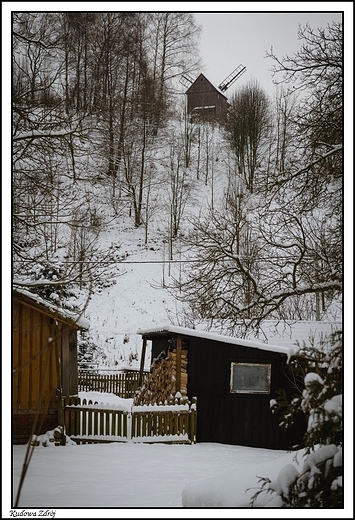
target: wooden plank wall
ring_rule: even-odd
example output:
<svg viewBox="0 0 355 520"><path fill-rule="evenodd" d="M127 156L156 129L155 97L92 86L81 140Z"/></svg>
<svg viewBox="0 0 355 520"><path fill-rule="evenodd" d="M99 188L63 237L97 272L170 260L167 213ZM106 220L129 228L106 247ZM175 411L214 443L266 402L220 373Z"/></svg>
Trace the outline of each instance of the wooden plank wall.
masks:
<svg viewBox="0 0 355 520"><path fill-rule="evenodd" d="M276 398L278 390L283 389L287 392L292 391L292 385L286 371L286 356L281 354L260 349L225 344L198 338L194 338L190 343L189 356L189 374L188 395L196 396L199 404L199 412L197 416L197 441L249 446L272 449L287 449L294 444L302 440L302 434L298 435L297 430L291 444L288 432L283 431L279 426L275 416L271 413L269 403L271 398ZM264 363L271 364L271 383L270 394L243 394L231 393L229 387L231 362Z"/></svg>
<svg viewBox="0 0 355 520"><path fill-rule="evenodd" d="M56 396L57 376L55 357L55 350L56 342L48 343L49 339L56 333L56 326L53 319L15 300L13 306L13 410L17 413L25 413L36 410L39 404L40 413L46 413L51 409L57 409L57 400Z"/></svg>

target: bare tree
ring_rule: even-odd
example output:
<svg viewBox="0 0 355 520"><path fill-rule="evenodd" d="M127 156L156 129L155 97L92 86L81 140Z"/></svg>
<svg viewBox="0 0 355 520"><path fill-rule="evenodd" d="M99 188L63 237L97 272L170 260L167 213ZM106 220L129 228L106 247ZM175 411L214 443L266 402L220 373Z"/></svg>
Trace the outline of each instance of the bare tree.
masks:
<svg viewBox="0 0 355 520"><path fill-rule="evenodd" d="M65 108L67 114L74 111L78 113L90 113L92 109L92 95L96 79L94 74L95 68L94 54L92 51L98 25L98 13L90 12L64 12L62 13L52 13L50 22L52 27L55 22L59 27L61 38L59 44L62 50L64 57L64 66L61 75L61 84L65 97Z"/></svg>
<svg viewBox="0 0 355 520"><path fill-rule="evenodd" d="M149 243L148 242L148 231L150 222L153 216L161 212L162 208L162 204L160 198L157 188L160 184L160 180L156 178L155 166L151 161L147 167L146 179L146 183L144 206L144 210L142 214L142 220L144 225L145 231L145 244Z"/></svg>
<svg viewBox="0 0 355 520"><path fill-rule="evenodd" d="M143 223L143 206L144 192L147 187L149 191L152 180L152 155L154 152L154 137L151 133L148 115L149 107L149 102L145 96L148 92L143 89L140 107L137 107L137 116L127 132L124 140L123 157L125 181L123 187L130 196L132 205L134 210L134 223L137 228Z"/></svg>
<svg viewBox="0 0 355 520"><path fill-rule="evenodd" d="M287 83L292 85L293 90L302 92L303 96L298 115L298 131L304 138L311 159L342 143L343 115L343 56L342 51L343 39L342 24L334 22L325 29L319 29L315 31L308 25L299 28L299 39L304 41L299 51L293 56L286 56L281 59L275 56L272 50L266 55L274 60L273 74L276 79L282 74L281 78L274 81L278 83Z"/></svg>
<svg viewBox="0 0 355 520"><path fill-rule="evenodd" d="M275 135L275 150L274 165L275 175L283 174L283 172L287 171L292 164L292 145L295 140L296 132L295 113L297 100L293 92L287 91L283 86L276 91L275 100L275 121L274 125Z"/></svg>
<svg viewBox="0 0 355 520"><path fill-rule="evenodd" d="M159 12L155 13L150 13L149 19L151 48L153 67L153 79L157 86L157 96L158 102L157 106L156 119L158 125L161 125L163 119L168 107L168 102L172 88L172 80L177 77L183 72L187 73L195 69L198 61L196 58L196 49L200 28L196 26L194 18L192 13L184 12Z"/></svg>
<svg viewBox="0 0 355 520"><path fill-rule="evenodd" d="M230 210L239 208L239 193L229 189L230 199L226 201L224 211L214 212L194 223L195 230L188 239L188 244L196 253L198 260L193 269L186 273L182 282L176 281L177 296L189 302L193 314L234 332L240 325L245 329L259 326L265 318L282 319L318 319L332 312L332 305L341 305L342 277L342 157L341 153L342 119L339 112L341 99L341 82L333 83L342 73L341 26L335 23L332 28L316 34L308 27L300 32L306 41L294 58L277 62L279 71L308 88L295 114L294 156L292 161L283 160L285 169L282 173L277 168L271 182L258 188L258 192L245 199L244 216ZM247 144L238 141L241 162ZM246 185L250 193L253 178L247 178ZM236 135L240 141L245 133L240 132ZM257 165L251 158L250 165Z"/></svg>
<svg viewBox="0 0 355 520"><path fill-rule="evenodd" d="M178 139L170 144L170 160L169 183L170 217L170 236L171 240L175 239L178 235L182 218L184 211L192 185L189 179L188 171L184 165L184 153L183 144L180 139Z"/></svg>
<svg viewBox="0 0 355 520"><path fill-rule="evenodd" d="M54 17L55 24L51 27L48 13L19 13L14 18L14 42L13 65L16 88L13 107L13 256L14 280L17 285L28 286L38 291L42 289L55 295L55 286L63 296L71 286L81 286L91 290L94 270L96 270L95 280L99 281L107 254L97 248L97 235L102 224L93 215L98 212L82 197L83 189L76 184L76 161L81 162L82 147L86 132L84 118L76 111L68 113L65 93L61 92L58 81L63 70L63 55L60 43L58 18ZM78 219L78 211L84 212Z"/></svg>
<svg viewBox="0 0 355 520"><path fill-rule="evenodd" d="M254 231L248 219L248 195L237 186L227 194L220 208L210 208L205 218L196 218L191 222L193 230L182 242L190 251L195 253L193 266L187 264L181 280L175 280L175 285L180 291L175 293L177 298L189 303L191 315L197 315L211 325L218 326L225 330L231 331L235 325L234 318L238 309L244 309L243 317L248 321L252 313L252 301L256 296L261 279L261 275L257 259L260 246L254 236Z"/></svg>
<svg viewBox="0 0 355 520"><path fill-rule="evenodd" d="M229 118L227 126L227 134L236 155L239 173L239 176L243 178L248 189L252 194L255 188L256 174L262 159L263 146L270 133L270 103L268 98L264 92L258 85L256 81L254 81L237 91L231 100L231 108L229 112Z"/></svg>

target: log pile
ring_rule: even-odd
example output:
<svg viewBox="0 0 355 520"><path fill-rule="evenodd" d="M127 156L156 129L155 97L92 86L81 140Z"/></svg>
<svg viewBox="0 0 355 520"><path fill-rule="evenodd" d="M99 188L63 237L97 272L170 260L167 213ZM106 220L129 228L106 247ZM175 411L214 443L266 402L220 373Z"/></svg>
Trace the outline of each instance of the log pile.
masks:
<svg viewBox="0 0 355 520"><path fill-rule="evenodd" d="M188 358L188 351L182 348L181 353L181 365L180 372L181 370L180 388L175 390L180 392L183 396L187 394L187 382L188 376L187 372ZM173 351L169 352L169 357L173 362L173 375L175 381L177 377L177 352L175 348Z"/></svg>
<svg viewBox="0 0 355 520"><path fill-rule="evenodd" d="M133 403L135 405L174 404L174 396L179 391L183 397L187 395L187 350L182 350L181 353L180 382L181 380L180 388L176 388L177 375L177 363L176 348L168 353L167 357L162 356L156 359L152 365L151 372L147 377L142 387L137 390Z"/></svg>
<svg viewBox="0 0 355 520"><path fill-rule="evenodd" d="M172 360L169 358L161 358L154 361L151 372L147 377L142 387L137 390L133 403L134 405L163 404L170 404L173 400L173 395L175 392L175 381L173 378L173 373Z"/></svg>

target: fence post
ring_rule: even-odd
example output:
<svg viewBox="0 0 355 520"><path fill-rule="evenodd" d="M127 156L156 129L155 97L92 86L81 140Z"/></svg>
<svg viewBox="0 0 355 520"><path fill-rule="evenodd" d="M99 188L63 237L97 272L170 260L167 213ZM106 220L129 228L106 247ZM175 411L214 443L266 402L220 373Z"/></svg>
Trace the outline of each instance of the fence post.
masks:
<svg viewBox="0 0 355 520"><path fill-rule="evenodd" d="M181 391L181 364L182 344L182 338L178 335L176 342L176 384L175 391L176 393Z"/></svg>
<svg viewBox="0 0 355 520"><path fill-rule="evenodd" d="M147 339L145 338L143 338L142 349L141 353L140 368L139 377L138 386L141 387L143 382L143 376L144 366L146 351Z"/></svg>
<svg viewBox="0 0 355 520"><path fill-rule="evenodd" d="M81 413L83 412L77 413L79 412L74 412L74 435L76 435L80 434ZM80 398L76 396L74 396L71 400L71 404L76 406L79 405L80 405Z"/></svg>
<svg viewBox="0 0 355 520"><path fill-rule="evenodd" d="M68 396L64 396L63 400L64 418L64 425L66 433L69 437L72 434L70 426L70 423L69 419L70 417L69 412L66 408L66 405L69 404L68 401L69 397Z"/></svg>
<svg viewBox="0 0 355 520"><path fill-rule="evenodd" d="M190 441L195 444L196 443L197 423L197 398L193 396L192 401L192 405L190 406L189 417L190 415L189 426L189 431L188 433Z"/></svg>

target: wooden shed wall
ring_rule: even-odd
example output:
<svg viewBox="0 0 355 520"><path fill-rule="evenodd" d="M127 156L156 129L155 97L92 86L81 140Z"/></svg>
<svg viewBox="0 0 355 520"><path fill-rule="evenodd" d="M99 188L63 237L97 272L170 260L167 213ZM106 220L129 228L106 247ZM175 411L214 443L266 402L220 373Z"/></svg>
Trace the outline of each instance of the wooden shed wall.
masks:
<svg viewBox="0 0 355 520"><path fill-rule="evenodd" d="M20 301L13 300L13 397L13 442L18 443L27 442L29 438L38 408L40 430L34 432L40 434L59 425L57 388L61 385L63 394L77 394L77 357L76 329L61 322L43 312ZM62 383L58 377L59 369L62 377ZM58 354L59 354L62 362L58 365ZM53 338L52 342L48 343L48 338Z"/></svg>
<svg viewBox="0 0 355 520"><path fill-rule="evenodd" d="M276 392L282 388L286 391L291 392L290 384L285 374L286 366L286 356L276 353L259 349L214 342L197 338L190 339L188 377L188 397L196 396L198 405L197 422L197 442L215 442L273 449L286 449L302 438L303 430L285 434L280 428L276 419L270 411L269 400L277 396ZM230 393L230 371L232 362L261 363L271 363L271 381L270 394Z"/></svg>
<svg viewBox="0 0 355 520"><path fill-rule="evenodd" d="M271 398L276 398L278 390L283 389L290 395L293 391L287 376L286 355L259 349L235 345L197 338L186 338L184 343L188 345L188 384L187 388L189 400L197 396L197 442L215 442L236 445L241 445L274 449L286 449L302 440L305 424L300 424L287 434L280 428L277 420L271 412L269 404ZM230 392L230 371L232 362L261 363L271 364L271 381L270 394L243 394ZM161 350L167 350L167 340L153 340L152 353L155 358Z"/></svg>

